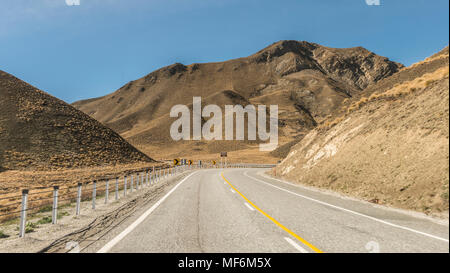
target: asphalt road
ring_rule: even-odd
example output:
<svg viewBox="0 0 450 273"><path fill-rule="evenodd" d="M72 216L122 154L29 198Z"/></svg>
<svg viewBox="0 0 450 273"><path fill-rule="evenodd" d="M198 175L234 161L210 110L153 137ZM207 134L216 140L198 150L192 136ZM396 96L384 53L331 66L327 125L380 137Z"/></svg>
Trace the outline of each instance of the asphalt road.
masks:
<svg viewBox="0 0 450 273"><path fill-rule="evenodd" d="M261 169L212 169L196 171L176 184L165 196L150 208L139 218L101 248L98 252L162 252L166 253L193 252L428 252L449 252L449 227L426 218L359 201L311 190L266 177Z"/></svg>

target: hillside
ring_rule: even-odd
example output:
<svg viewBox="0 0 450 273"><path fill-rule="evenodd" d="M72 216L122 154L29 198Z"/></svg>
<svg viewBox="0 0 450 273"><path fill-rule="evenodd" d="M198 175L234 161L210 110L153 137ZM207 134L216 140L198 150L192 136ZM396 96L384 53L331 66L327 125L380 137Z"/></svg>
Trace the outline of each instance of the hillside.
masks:
<svg viewBox="0 0 450 273"><path fill-rule="evenodd" d="M66 103L53 97L5 72L0 71L0 171L21 169L34 170L39 170L101 165L112 165L122 163L149 162L154 161L136 149L115 132Z"/></svg>
<svg viewBox="0 0 450 273"><path fill-rule="evenodd" d="M448 194L449 174L449 57L447 48L421 62L404 69L388 78L382 80L363 91L360 100L349 102L341 111L341 116L324 122L305 136L299 143L292 147L289 154L276 169L277 175L302 184L333 190L374 202L433 214L448 213L449 203Z"/></svg>
<svg viewBox="0 0 450 273"><path fill-rule="evenodd" d="M148 153L157 152L166 156L181 154L215 153L222 150L233 151L253 148L252 143L232 141L198 141L194 147L191 142L178 142L176 151L168 151L172 142L168 128L175 119L168 117L171 107L177 104L192 105L192 96L201 96L203 101L213 103L222 107L226 104L235 104L237 96L247 103L268 105L276 103L279 107L280 142L285 143L305 134L320 122L340 108L342 101L356 95L369 85L393 74L404 66L377 55L361 47L342 49L329 48L313 43L294 41L280 41L250 56L223 62L185 65L177 63L160 69L127 84L113 93L102 97L76 102L72 105L116 131L133 144Z"/></svg>

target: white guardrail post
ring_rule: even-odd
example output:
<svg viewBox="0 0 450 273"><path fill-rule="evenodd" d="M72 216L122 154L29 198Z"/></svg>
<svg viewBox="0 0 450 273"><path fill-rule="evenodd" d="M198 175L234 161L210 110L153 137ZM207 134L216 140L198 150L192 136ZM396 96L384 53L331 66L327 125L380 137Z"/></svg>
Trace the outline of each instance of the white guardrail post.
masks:
<svg viewBox="0 0 450 273"><path fill-rule="evenodd" d="M25 234L26 218L27 207L28 195L29 191L27 189L23 189L25 190L22 190L22 203L21 214L19 230L19 237L23 238Z"/></svg>
<svg viewBox="0 0 450 273"><path fill-rule="evenodd" d="M140 178L140 173L137 173L136 176L136 190L139 190L140 186L141 188L140 181L141 181Z"/></svg>
<svg viewBox="0 0 450 273"><path fill-rule="evenodd" d="M53 198L52 215L52 224L56 224L57 222L57 218L58 200L58 194L59 186L54 186L53 189Z"/></svg>
<svg viewBox="0 0 450 273"><path fill-rule="evenodd" d="M120 178L116 177L115 192L115 200L118 200L119 196L119 179Z"/></svg>
<svg viewBox="0 0 450 273"><path fill-rule="evenodd" d="M94 209L95 211L96 205L96 182L94 179L93 183L92 198L92 209Z"/></svg>
<svg viewBox="0 0 450 273"><path fill-rule="evenodd" d="M133 183L134 185L133 176L135 175L131 174L130 177L130 191L132 194L133 190L133 185L134 187Z"/></svg>
<svg viewBox="0 0 450 273"><path fill-rule="evenodd" d="M105 204L109 203L108 202L109 196L109 179L106 180L105 191Z"/></svg>
<svg viewBox="0 0 450 273"><path fill-rule="evenodd" d="M123 195L126 196L127 190L127 177L125 174L124 179L124 190Z"/></svg>
<svg viewBox="0 0 450 273"><path fill-rule="evenodd" d="M79 215L80 213L80 209L82 193L82 183L78 183L77 192L76 209L76 215Z"/></svg>

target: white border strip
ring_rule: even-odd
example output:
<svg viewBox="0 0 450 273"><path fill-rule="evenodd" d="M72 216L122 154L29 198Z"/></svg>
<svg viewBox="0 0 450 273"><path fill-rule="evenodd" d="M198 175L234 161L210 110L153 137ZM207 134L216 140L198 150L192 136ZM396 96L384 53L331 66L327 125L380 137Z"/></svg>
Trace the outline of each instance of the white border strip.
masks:
<svg viewBox="0 0 450 273"><path fill-rule="evenodd" d="M244 203L247 208L252 211L255 211L255 209L246 202Z"/></svg>
<svg viewBox="0 0 450 273"><path fill-rule="evenodd" d="M131 232L149 216L157 207L185 181L194 174L198 172L199 171L196 171L186 177L174 187L163 197L158 201L149 209L144 213L134 222L124 230L118 235L115 237L99 250L98 249L97 253L106 253Z"/></svg>
<svg viewBox="0 0 450 273"><path fill-rule="evenodd" d="M443 238L423 232L413 229L395 224L370 216L354 211L337 206L321 201L302 195L285 189L271 184L256 178L252 177L248 175L248 170L244 174L244 175L254 180L265 184L278 189L292 194L314 202L337 209L356 215L363 217L394 227L405 230L422 235L428 237L449 243L448 239ZM277 179L273 179L285 183L288 183Z"/></svg>
<svg viewBox="0 0 450 273"><path fill-rule="evenodd" d="M307 251L302 247L295 242L291 239L287 237L284 237L285 240L300 252L303 253L310 253Z"/></svg>

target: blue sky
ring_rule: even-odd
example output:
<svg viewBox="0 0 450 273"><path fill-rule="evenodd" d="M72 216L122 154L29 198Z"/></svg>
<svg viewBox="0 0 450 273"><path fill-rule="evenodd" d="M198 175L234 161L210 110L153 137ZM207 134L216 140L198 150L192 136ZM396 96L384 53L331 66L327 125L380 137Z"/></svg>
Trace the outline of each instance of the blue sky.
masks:
<svg viewBox="0 0 450 273"><path fill-rule="evenodd" d="M188 64L198 62L216 62L250 55L276 41L288 39L309 41L332 47L348 47L361 46L396 61L409 65L433 54L448 44L449 36L449 0L380 0L381 6L368 6L365 0L184 0L80 0L80 6L67 6L65 0L1 0L0 19L0 69L10 73L67 102L104 95L114 91L129 81L139 78L161 67L177 62Z"/></svg>

